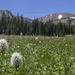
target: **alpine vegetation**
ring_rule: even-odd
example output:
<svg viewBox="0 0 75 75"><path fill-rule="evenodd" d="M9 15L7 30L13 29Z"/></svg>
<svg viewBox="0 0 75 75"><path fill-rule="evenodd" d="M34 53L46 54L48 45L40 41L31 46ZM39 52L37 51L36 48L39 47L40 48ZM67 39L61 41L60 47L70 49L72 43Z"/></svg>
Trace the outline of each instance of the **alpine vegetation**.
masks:
<svg viewBox="0 0 75 75"><path fill-rule="evenodd" d="M4 54L4 53L8 51L8 44L6 40L4 39L0 39L0 52Z"/></svg>
<svg viewBox="0 0 75 75"><path fill-rule="evenodd" d="M15 52L16 53L12 54L11 61L11 66L18 68L22 67L23 63L22 61L22 57L19 53Z"/></svg>

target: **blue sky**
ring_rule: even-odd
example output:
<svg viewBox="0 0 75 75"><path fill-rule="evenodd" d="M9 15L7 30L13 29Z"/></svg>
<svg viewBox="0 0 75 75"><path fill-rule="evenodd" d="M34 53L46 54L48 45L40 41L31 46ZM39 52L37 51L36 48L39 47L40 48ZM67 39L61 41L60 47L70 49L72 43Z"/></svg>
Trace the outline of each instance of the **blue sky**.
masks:
<svg viewBox="0 0 75 75"><path fill-rule="evenodd" d="M17 15L18 12L20 16L22 13L24 17L27 17L33 19L35 18L33 17L38 18L51 14L56 13L70 13L75 14L75 0L1 0L0 3L0 10L7 10L11 11L14 15Z"/></svg>

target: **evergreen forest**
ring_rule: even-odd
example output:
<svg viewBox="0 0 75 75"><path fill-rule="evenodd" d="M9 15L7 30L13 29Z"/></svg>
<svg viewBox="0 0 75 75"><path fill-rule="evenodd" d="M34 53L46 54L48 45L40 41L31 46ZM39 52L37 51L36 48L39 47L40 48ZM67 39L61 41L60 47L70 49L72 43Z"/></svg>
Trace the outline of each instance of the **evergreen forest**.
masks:
<svg viewBox="0 0 75 75"><path fill-rule="evenodd" d="M44 23L41 21L39 23L38 19L35 19L31 22L33 23L26 23L28 22L23 20L23 15L21 15L21 19L19 19L19 14L17 14L17 17L15 17L11 18L4 13L3 13L2 17L0 21L0 34L11 35L20 35L20 33L23 33L24 37L26 35L32 35L33 34L37 36L37 35L50 36L58 36L56 35L61 36L63 36L71 34L75 34L75 25L71 25L70 19L68 23L69 24L67 24L60 22L58 24L54 24L52 20L50 20Z"/></svg>

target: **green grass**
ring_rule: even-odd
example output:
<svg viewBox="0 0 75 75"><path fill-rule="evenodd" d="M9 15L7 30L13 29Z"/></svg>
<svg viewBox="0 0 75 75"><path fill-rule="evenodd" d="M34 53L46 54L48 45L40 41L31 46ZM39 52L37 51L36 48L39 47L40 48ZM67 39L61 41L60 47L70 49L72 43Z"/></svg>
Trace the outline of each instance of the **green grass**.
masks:
<svg viewBox="0 0 75 75"><path fill-rule="evenodd" d="M7 53L5 53L4 57L0 52L0 74L3 75L17 75L15 74L20 75L75 75L75 36L70 36L58 38L48 38L50 37L46 38L43 38L39 37L36 41L35 38L25 37L19 37L13 36L11 37L7 36L7 37L5 36L0 38L6 38L7 41L9 45L9 49ZM22 68L18 68L17 70L13 67L12 67L10 63L11 59L11 55L15 52L19 52L22 56L23 63L23 67ZM10 46L10 42L12 43Z"/></svg>

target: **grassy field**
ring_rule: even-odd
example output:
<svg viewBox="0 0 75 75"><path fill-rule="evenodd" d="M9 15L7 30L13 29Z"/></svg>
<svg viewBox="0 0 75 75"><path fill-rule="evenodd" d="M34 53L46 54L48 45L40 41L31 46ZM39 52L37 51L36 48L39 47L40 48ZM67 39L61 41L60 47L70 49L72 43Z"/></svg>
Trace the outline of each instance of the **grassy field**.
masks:
<svg viewBox="0 0 75 75"><path fill-rule="evenodd" d="M0 38L5 38L7 40L9 47L9 48L8 52L3 55L0 52L0 75L75 75L75 36L71 36L59 37L60 38L56 37L41 37L41 36L37 38L35 37L26 36L28 37L11 36L0 36ZM15 52L17 52L21 54L22 56L23 64L22 68L19 68L17 69L11 66L11 55Z"/></svg>

